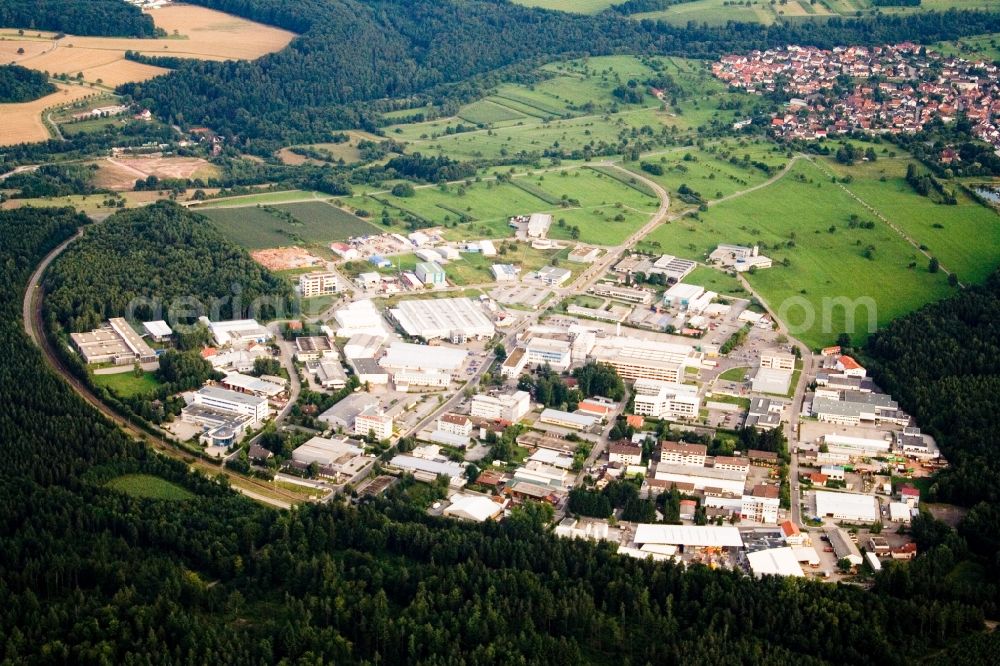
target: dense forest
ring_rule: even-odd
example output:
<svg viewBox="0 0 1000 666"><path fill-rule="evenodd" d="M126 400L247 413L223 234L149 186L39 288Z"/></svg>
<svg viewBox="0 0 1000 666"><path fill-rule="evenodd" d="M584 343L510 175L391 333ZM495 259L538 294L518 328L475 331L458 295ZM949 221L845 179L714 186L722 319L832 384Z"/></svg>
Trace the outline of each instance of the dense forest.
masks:
<svg viewBox="0 0 1000 666"><path fill-rule="evenodd" d="M0 103L14 103L31 101L55 92L57 88L48 81L48 77L43 73L34 71L17 65L1 65L0 70Z"/></svg>
<svg viewBox="0 0 1000 666"><path fill-rule="evenodd" d="M19 190L14 194L14 198L27 198L56 197L77 194L92 194L98 191L93 184L93 178L97 168L96 164L87 166L75 164L49 164L30 171L24 171L10 175L3 181L5 189Z"/></svg>
<svg viewBox="0 0 1000 666"><path fill-rule="evenodd" d="M163 201L141 209L123 211L91 229L53 264L47 276L46 315L68 331L89 330L110 317L128 315L140 320L171 318L185 324L203 314L214 320L238 317L250 314L266 319L282 308L289 307L290 286L255 263L245 251L224 238L206 218L189 212L174 203Z"/></svg>
<svg viewBox="0 0 1000 666"><path fill-rule="evenodd" d="M259 152L274 147L274 142L296 142L321 139L337 130L354 127L375 128L380 122L378 99L411 98L415 107L429 101L445 105L457 95L468 96L477 76L530 61L559 55L634 52L677 54L692 57L714 57L722 53L795 44L829 47L847 43L873 44L905 40L934 41L1000 30L1000 13L957 12L781 23L770 26L746 24L672 26L663 22L633 21L609 12L588 16L532 9L506 2L413 0L193 0L201 4L302 33L287 49L252 62L185 62L173 74L121 87L122 91L170 122L207 125ZM258 145L262 138L272 143Z"/></svg>
<svg viewBox="0 0 1000 666"><path fill-rule="evenodd" d="M968 288L952 298L929 306L897 320L870 338L866 351L871 369L878 384L899 400L901 407L914 415L922 428L936 438L952 467L938 477L935 489L937 498L971 506L983 500L1000 507L1000 464L996 455L1000 448L1000 410L996 409L1000 389L1000 275L994 274L982 285Z"/></svg>
<svg viewBox="0 0 1000 666"><path fill-rule="evenodd" d="M136 7L121 0L23 0L0 0L0 26L65 33L87 36L152 37L156 34L152 17L144 14Z"/></svg>

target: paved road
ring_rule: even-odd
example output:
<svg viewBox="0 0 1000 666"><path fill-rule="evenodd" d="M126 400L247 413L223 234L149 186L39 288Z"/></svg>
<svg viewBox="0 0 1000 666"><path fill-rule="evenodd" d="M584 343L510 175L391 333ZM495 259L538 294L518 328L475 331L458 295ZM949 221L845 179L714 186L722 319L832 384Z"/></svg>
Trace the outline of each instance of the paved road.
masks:
<svg viewBox="0 0 1000 666"><path fill-rule="evenodd" d="M293 343L284 339L281 334L281 326L287 322L279 321L268 323L268 328L275 337L276 343L281 351L280 356L281 363L289 375L290 385L288 402L275 417L275 426L280 425L285 419L298 399L301 391L301 381L297 369L294 364L295 349Z"/></svg>
<svg viewBox="0 0 1000 666"><path fill-rule="evenodd" d="M38 265L29 280L22 304L22 316L25 333L38 347L51 368L64 379L76 393L109 420L133 437L148 444L159 453L181 459L190 456L162 437L149 433L115 412L104 403L64 365L44 333L42 314L43 291L41 285L42 278L49 265L70 245L85 234L85 228L81 228L74 236L62 243L47 254ZM235 490L258 501L280 508L287 508L292 504L273 495L284 496L283 492L274 490L265 482L240 476L241 482L259 487L262 493L242 487L232 486ZM211 476L222 473L228 476L237 476L231 472L197 459L192 466ZM297 499L294 495L287 493L288 499Z"/></svg>

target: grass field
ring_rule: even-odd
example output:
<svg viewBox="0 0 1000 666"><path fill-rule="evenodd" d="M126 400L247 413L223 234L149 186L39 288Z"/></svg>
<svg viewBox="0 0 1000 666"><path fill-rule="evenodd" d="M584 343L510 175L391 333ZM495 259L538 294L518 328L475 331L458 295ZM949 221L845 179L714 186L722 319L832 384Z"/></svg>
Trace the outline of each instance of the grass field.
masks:
<svg viewBox="0 0 1000 666"><path fill-rule="evenodd" d="M318 192L299 190L281 190L283 191L265 192L210 200L191 206L191 210L199 211L210 208L229 207L240 207L253 206L258 204L265 205L272 205L297 202L310 199L321 200L328 199L328 195Z"/></svg>
<svg viewBox="0 0 1000 666"><path fill-rule="evenodd" d="M719 380L723 381L742 382L750 369L747 367L735 367L721 373L718 378ZM718 400L718 396L712 399L714 400Z"/></svg>
<svg viewBox="0 0 1000 666"><path fill-rule="evenodd" d="M92 379L95 385L105 387L121 397L128 397L152 394L160 385L153 372L144 372L137 378L132 371L113 374L93 374Z"/></svg>
<svg viewBox="0 0 1000 666"><path fill-rule="evenodd" d="M929 274L921 255L885 224L877 224L874 229L847 229L852 213L867 221L872 214L828 178L815 164L800 162L781 180L757 191L719 204L697 218L682 218L659 228L646 240L660 243L656 250L701 260L719 243L760 244L763 253L775 259L775 267L747 276L751 284L762 296L769 306L792 327L792 333L814 348L833 341L840 332L848 328L858 343L867 337L868 311L864 306L856 309L854 325L849 325L844 307L835 307L835 298L870 298L874 302L877 325L883 325L894 318L951 293L942 274ZM871 245L873 259L864 258L864 250Z"/></svg>
<svg viewBox="0 0 1000 666"><path fill-rule="evenodd" d="M721 296L728 296L748 298L749 295L737 278L712 267L704 266L699 266L684 278L683 282L704 287L707 290L714 291Z"/></svg>
<svg viewBox="0 0 1000 666"><path fill-rule="evenodd" d="M918 194L905 182L906 167L911 161L906 155L895 159L882 157L872 164L864 162L848 167L839 164L832 160L824 160L825 167L840 175L851 175L852 181L846 187L895 225L916 242L926 246L931 254L937 257L945 268L955 271L963 282L981 282L1000 265L1000 216L992 209L982 206L956 187L957 205L936 204L929 199ZM926 264L926 257L919 263Z"/></svg>
<svg viewBox="0 0 1000 666"><path fill-rule="evenodd" d="M694 0L673 5L664 10L633 15L634 20L647 19L661 20L677 25L686 25L689 21L718 25L733 21L770 25L780 20L792 20L834 16L849 17L871 15L877 11L886 14L907 14L925 11L944 11L951 8L964 9L989 9L997 7L991 0L922 0L919 7L874 7L870 0L818 0L814 3L810 0L788 0L773 4L768 0L752 0L749 6L724 0Z"/></svg>
<svg viewBox="0 0 1000 666"><path fill-rule="evenodd" d="M333 241L346 239L353 236L382 232L378 228L326 202L311 202L285 204L264 207L250 206L235 208L218 208L199 211L215 223L220 230L231 239L249 249L261 249L293 244L303 246L324 246ZM290 214L293 219L289 220L280 215L281 211Z"/></svg>
<svg viewBox="0 0 1000 666"><path fill-rule="evenodd" d="M129 474L112 479L107 483L106 487L138 498L179 501L190 500L196 497L193 493L182 487L159 477L145 474Z"/></svg>
<svg viewBox="0 0 1000 666"><path fill-rule="evenodd" d="M996 33L966 37L954 41L940 42L933 45L934 49L948 55L957 56L969 60L984 60L992 62L1000 60L1000 36Z"/></svg>

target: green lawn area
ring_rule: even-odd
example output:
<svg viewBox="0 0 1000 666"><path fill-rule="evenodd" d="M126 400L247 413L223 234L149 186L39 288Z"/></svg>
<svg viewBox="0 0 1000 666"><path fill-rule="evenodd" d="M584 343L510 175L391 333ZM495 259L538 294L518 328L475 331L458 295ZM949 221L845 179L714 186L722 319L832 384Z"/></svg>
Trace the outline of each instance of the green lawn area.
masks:
<svg viewBox="0 0 1000 666"><path fill-rule="evenodd" d="M105 387L121 397L128 397L151 394L159 388L160 384L153 372L143 372L138 378L131 370L126 372L111 374L93 374L92 379L95 385Z"/></svg>
<svg viewBox="0 0 1000 666"><path fill-rule="evenodd" d="M365 221L330 204L318 201L310 202L259 207L255 205L236 208L217 208L198 211L210 219L228 238L249 249L257 249L291 245L310 246L326 246L330 241L343 240L352 236L381 233L380 229ZM293 219L287 219L282 213L290 214Z"/></svg>
<svg viewBox="0 0 1000 666"><path fill-rule="evenodd" d="M139 498L180 501L192 499L196 497L193 493L178 485L159 477L145 474L129 474L112 479L105 486L109 488Z"/></svg>
<svg viewBox="0 0 1000 666"><path fill-rule="evenodd" d="M826 176L816 165L803 161L796 164L785 177L767 187L716 205L696 219L687 217L662 226L647 239L660 244L656 250L702 261L718 243L760 244L763 253L775 259L775 267L747 276L752 286L759 291L770 307L791 326L795 335L814 348L833 342L839 333L849 328L857 343L867 338L868 310L863 306L856 308L853 326L848 326L845 308L832 299L845 298L858 303L874 303L878 326L952 292L942 274L929 274L923 261L911 269L908 264L919 259L919 253L883 223L870 230L847 228L851 213L866 219L872 215ZM870 244L874 249L873 259L864 258L863 252ZM781 265L787 257L789 266ZM853 301L864 298L872 301Z"/></svg>
<svg viewBox="0 0 1000 666"><path fill-rule="evenodd" d="M718 379L723 381L742 382L747 373L751 370L747 367L736 367L725 371L719 375ZM714 401L717 398L713 398Z"/></svg>
<svg viewBox="0 0 1000 666"><path fill-rule="evenodd" d="M706 266L698 266L687 276L682 281L686 283L701 286L708 290L714 291L721 296L730 296L748 298L749 295L737 278L715 268Z"/></svg>
<svg viewBox="0 0 1000 666"><path fill-rule="evenodd" d="M906 156L894 158L879 158L873 163L859 163L849 167L838 164L833 160L825 160L825 166L841 175L850 175L853 181L845 186L900 228L916 242L927 246L929 252L940 260L941 264L949 270L955 271L963 282L981 282L1000 265L1000 216L992 209L978 203L954 185L958 205L937 204L915 192L905 180L906 167L912 161ZM922 256L918 261L924 268L928 260Z"/></svg>

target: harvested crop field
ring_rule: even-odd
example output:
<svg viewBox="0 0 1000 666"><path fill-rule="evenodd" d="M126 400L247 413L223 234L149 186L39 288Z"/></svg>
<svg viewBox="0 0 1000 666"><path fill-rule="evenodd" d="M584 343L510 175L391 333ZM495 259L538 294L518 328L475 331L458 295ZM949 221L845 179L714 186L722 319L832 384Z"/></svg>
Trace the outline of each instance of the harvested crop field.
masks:
<svg viewBox="0 0 1000 666"><path fill-rule="evenodd" d="M260 264L269 270L277 271L291 270L323 265L323 260L298 247L289 247L258 250L251 252L251 257Z"/></svg>
<svg viewBox="0 0 1000 666"><path fill-rule="evenodd" d="M201 158L181 157L149 156L145 157L130 157L108 158L97 163L99 168L96 178L96 184L100 187L118 191L131 190L138 179L144 179L151 175L161 179L169 178L186 179L200 178L207 179L218 175L218 168Z"/></svg>
<svg viewBox="0 0 1000 666"><path fill-rule="evenodd" d="M146 80L169 70L124 60L124 52L130 50L153 56L168 56L209 60L254 59L283 48L295 37L293 33L201 7L173 5L152 12L156 25L172 35L176 32L176 36L164 39L145 39L66 36L61 39L20 38L6 34L0 44L0 54L4 62L13 61L23 66L55 74L83 74L85 81L96 83L99 79L105 86L115 86L125 82ZM23 47L26 53L18 56L17 49Z"/></svg>
<svg viewBox="0 0 1000 666"><path fill-rule="evenodd" d="M0 127L0 145L12 145L25 142L46 141L51 136L42 119L42 112L47 109L96 94L92 89L74 85L59 85L59 91L34 101L16 104L0 104L0 118L4 119Z"/></svg>

